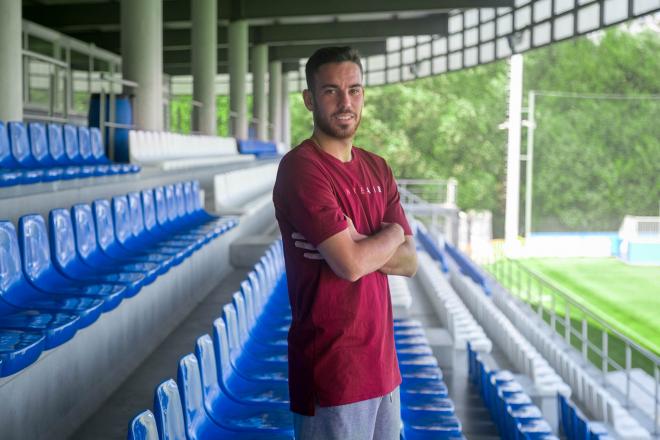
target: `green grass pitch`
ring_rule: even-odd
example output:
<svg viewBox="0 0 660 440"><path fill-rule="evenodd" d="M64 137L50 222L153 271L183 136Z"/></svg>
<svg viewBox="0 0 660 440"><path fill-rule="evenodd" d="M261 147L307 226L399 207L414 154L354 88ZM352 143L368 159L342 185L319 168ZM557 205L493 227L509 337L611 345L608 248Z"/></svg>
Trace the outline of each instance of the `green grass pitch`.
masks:
<svg viewBox="0 0 660 440"><path fill-rule="evenodd" d="M575 300L583 304L619 331L653 352L660 355L660 267L634 266L626 264L614 258L537 258L520 260L525 266L549 279L555 284L572 295Z"/></svg>

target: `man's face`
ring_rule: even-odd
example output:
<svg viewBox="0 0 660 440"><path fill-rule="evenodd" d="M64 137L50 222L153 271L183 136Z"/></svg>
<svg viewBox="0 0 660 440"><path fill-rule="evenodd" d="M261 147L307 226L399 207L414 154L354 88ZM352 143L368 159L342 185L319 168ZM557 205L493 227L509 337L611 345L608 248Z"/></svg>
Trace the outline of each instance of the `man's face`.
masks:
<svg viewBox="0 0 660 440"><path fill-rule="evenodd" d="M353 137L359 125L364 101L364 90L362 84L362 76L359 66L351 61L336 63L328 63L321 66L315 75L314 90L304 94L305 103L308 109L313 111L314 125L328 136L340 139L347 139Z"/></svg>

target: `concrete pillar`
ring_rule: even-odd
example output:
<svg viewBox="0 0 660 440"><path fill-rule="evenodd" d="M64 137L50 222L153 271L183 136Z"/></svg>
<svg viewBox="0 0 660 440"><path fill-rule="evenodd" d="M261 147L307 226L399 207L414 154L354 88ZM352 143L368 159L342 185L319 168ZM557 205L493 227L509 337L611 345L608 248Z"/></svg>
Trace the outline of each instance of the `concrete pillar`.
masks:
<svg viewBox="0 0 660 440"><path fill-rule="evenodd" d="M134 123L138 128L159 131L163 129L163 62L162 53L163 49L162 40L163 27L162 22L162 0L121 0L121 41L122 71L124 79L137 82L139 86L134 91L128 88L127 92L135 94L133 114Z"/></svg>
<svg viewBox="0 0 660 440"><path fill-rule="evenodd" d="M519 221L520 162L520 145L523 75L523 55L515 54L510 57L510 77L508 123L508 142L506 186L505 225L505 252L514 253L518 247Z"/></svg>
<svg viewBox="0 0 660 440"><path fill-rule="evenodd" d="M209 135L216 135L216 114L215 83L217 67L217 0L192 0L191 5L192 29L192 64L193 86L193 99L202 103L202 107L193 107L193 130Z"/></svg>
<svg viewBox="0 0 660 440"><path fill-rule="evenodd" d="M252 47L252 54L253 106L253 119L256 123L256 138L264 141L268 139L268 128L266 92L266 73L268 62L268 46L264 44L260 44Z"/></svg>
<svg viewBox="0 0 660 440"><path fill-rule="evenodd" d="M0 5L0 120L7 121L23 120L23 105L22 94L23 90L22 71L22 0L1 0Z"/></svg>
<svg viewBox="0 0 660 440"><path fill-rule="evenodd" d="M228 30L230 86L230 128L232 136L242 139L247 139L248 135L247 103L246 100L246 78L248 67L248 24L246 20L239 20L230 22Z"/></svg>
<svg viewBox="0 0 660 440"><path fill-rule="evenodd" d="M269 110L270 136L272 141L279 142L281 134L281 109L282 87L282 61L271 61L269 67Z"/></svg>
<svg viewBox="0 0 660 440"><path fill-rule="evenodd" d="M291 146L290 114L289 107L289 72L282 73L282 88L281 92L282 96L281 103L281 132L280 141L286 145L287 148Z"/></svg>

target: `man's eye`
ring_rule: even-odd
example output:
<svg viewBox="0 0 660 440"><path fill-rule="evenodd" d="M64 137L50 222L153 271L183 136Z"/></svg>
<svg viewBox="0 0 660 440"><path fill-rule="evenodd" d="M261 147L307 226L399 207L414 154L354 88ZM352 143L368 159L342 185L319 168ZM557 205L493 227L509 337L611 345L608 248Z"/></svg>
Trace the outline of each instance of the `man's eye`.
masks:
<svg viewBox="0 0 660 440"><path fill-rule="evenodd" d="M355 89L351 89L350 92L352 95L359 95L361 93L361 89L357 88Z"/></svg>
<svg viewBox="0 0 660 440"><path fill-rule="evenodd" d="M334 94L334 89L326 89L323 93L327 95Z"/></svg>

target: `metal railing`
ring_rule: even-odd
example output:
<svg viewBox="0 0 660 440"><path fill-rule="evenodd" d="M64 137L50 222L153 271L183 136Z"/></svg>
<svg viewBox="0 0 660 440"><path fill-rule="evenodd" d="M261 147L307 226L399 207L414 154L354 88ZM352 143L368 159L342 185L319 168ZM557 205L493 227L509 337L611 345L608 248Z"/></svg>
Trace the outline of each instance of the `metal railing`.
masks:
<svg viewBox="0 0 660 440"><path fill-rule="evenodd" d="M627 336L593 312L591 308L577 301L574 296L554 284L542 275L527 267L518 261L497 254L493 260L480 265L489 271L504 288L527 304L531 310L548 323L552 330L563 338L567 343L580 351L583 359L591 363L602 372L605 386L607 383L607 374L614 371L623 371L625 375L625 407L631 407L631 389L633 384L654 402L653 414L648 414L653 420L655 435L659 435L660 417L660 357L633 341ZM647 389L648 384L642 384L631 375L632 368L640 368L655 380L653 389ZM648 408L638 408L644 411L648 413Z"/></svg>

